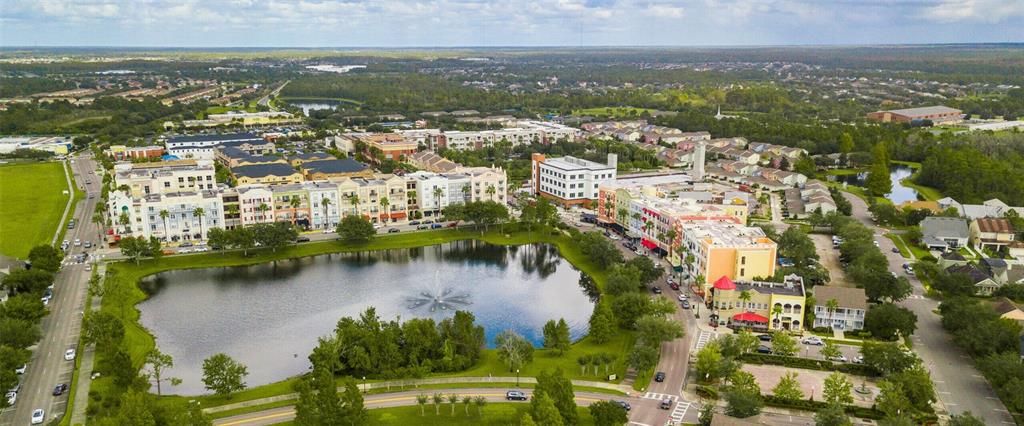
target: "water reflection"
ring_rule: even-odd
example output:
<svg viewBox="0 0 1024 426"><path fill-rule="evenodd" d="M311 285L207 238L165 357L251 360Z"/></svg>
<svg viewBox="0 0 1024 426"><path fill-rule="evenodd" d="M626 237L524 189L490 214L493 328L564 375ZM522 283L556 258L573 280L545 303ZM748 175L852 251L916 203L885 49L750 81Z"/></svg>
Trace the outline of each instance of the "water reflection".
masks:
<svg viewBox="0 0 1024 426"><path fill-rule="evenodd" d="M916 201L920 199L916 189L904 186L901 181L909 177L913 174L913 169L904 165L893 165L890 169L890 178L892 182L892 191L886 195L886 198L898 205L908 201ZM848 175L830 176L830 179L839 182L844 182L851 185L864 186L867 176L867 172L857 173L859 174Z"/></svg>
<svg viewBox="0 0 1024 426"><path fill-rule="evenodd" d="M139 306L142 324L155 335L162 350L176 358L171 375L186 380L173 391L187 394L202 393L201 360L222 351L250 366L249 386L267 383L301 373L309 367L306 357L319 337L331 333L339 317L356 316L369 306L375 306L382 319L429 317L439 320L451 316L457 308L472 311L485 329L489 345L497 333L510 327L539 345L542 340L542 326L548 319L566 318L574 340L585 334L596 293L593 282L561 258L556 247L547 245L497 246L475 241L463 241L443 245L410 249L327 255L251 266L173 271L152 276L141 285L152 296Z"/></svg>

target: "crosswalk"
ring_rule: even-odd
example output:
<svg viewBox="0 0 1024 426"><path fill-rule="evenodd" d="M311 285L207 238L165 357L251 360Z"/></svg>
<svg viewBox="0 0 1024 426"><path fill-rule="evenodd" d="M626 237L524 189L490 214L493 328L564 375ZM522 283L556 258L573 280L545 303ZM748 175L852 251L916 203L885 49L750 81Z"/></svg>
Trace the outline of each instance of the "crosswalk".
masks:
<svg viewBox="0 0 1024 426"><path fill-rule="evenodd" d="M714 338L717 334L705 330L701 330L696 341L695 351L699 351L704 348L704 346Z"/></svg>
<svg viewBox="0 0 1024 426"><path fill-rule="evenodd" d="M651 399L655 400L660 401L667 399L674 401L678 401L679 397L678 395L674 395L664 394L658 393L648 392L641 398L647 399Z"/></svg>
<svg viewBox="0 0 1024 426"><path fill-rule="evenodd" d="M670 419L671 418L678 423L682 422L685 415L688 410L693 403L688 401L678 401L670 415Z"/></svg>

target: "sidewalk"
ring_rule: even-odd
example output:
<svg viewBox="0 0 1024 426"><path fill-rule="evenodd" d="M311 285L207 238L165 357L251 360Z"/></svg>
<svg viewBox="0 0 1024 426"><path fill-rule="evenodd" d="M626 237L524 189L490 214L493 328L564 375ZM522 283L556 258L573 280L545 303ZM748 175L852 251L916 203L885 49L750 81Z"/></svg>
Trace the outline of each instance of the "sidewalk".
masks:
<svg viewBox="0 0 1024 426"><path fill-rule="evenodd" d="M459 377L424 379L395 380L380 382L362 383L358 384L359 388L365 392L372 389L390 389L394 387L404 390L413 390L405 388L410 386L414 388L420 385L451 384L507 383L513 383L536 384L536 379L532 377L517 377ZM267 404L282 401L294 400L298 398L298 393L285 394L202 409L206 413L213 413ZM632 387L619 384L581 380L572 380L572 385L612 390L629 394L633 391ZM343 387L338 390L343 391Z"/></svg>
<svg viewBox="0 0 1024 426"><path fill-rule="evenodd" d="M74 399L72 408L70 425L84 425L87 421L87 417L86 412L89 401L89 392L92 378L91 377L94 365L95 355L95 345L90 345L85 347L80 356L80 363L76 372ZM105 262L97 265L96 270L101 279L105 278L106 266ZM98 310L101 302L101 297L93 297L90 310Z"/></svg>

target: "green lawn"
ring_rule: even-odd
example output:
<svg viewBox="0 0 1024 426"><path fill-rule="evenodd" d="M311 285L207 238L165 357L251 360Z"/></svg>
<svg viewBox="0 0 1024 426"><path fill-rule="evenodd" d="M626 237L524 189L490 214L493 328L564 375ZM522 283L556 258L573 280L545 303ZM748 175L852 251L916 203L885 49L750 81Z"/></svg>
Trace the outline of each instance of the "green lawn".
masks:
<svg viewBox="0 0 1024 426"><path fill-rule="evenodd" d="M890 239L899 250L902 257L909 259L911 258L911 251L909 247L900 236L892 233L888 233L884 236L889 239Z"/></svg>
<svg viewBox="0 0 1024 426"><path fill-rule="evenodd" d="M60 223L61 218L70 195L62 193L68 189L62 163L58 162L8 164L0 167L0 253L24 259L33 246L41 244L49 244Z"/></svg>
<svg viewBox="0 0 1024 426"><path fill-rule="evenodd" d="M316 242L287 247L274 252L267 250L250 250L248 257L240 251L217 252L163 258L155 260L143 260L137 265L130 262L111 263L108 267L107 284L124 290L105 294L101 309L120 317L125 325L125 344L136 367L141 368L145 355L156 345L153 336L138 323L139 313L135 306L147 297L136 285L142 277L169 270L258 264L276 260L304 257L330 253L393 249L435 245L458 240L477 239L493 244L516 245L538 242L554 244L559 248L561 255L573 265L593 278L599 287L603 287L606 275L594 262L584 256L566 234L537 230L531 232L521 231L503 233L493 229L483 235L478 231L462 229L394 234L379 237L368 243L352 244L334 241ZM586 339L576 343L567 354L557 358L544 349L536 350L533 362L522 369L521 376L534 376L543 369L562 368L571 379L602 380L606 375L582 374L576 360L582 354L608 352L620 357L609 370L621 379L625 371L624 358L633 341L632 333L622 331L614 340L601 345L595 344ZM257 387L237 393L229 400L214 396L200 396L204 406L212 406L293 392L294 378L284 381ZM486 350L476 367L453 375L464 376L510 375L498 359L494 350ZM112 391L112 380L106 376L93 382L92 388L100 392Z"/></svg>
<svg viewBox="0 0 1024 426"><path fill-rule="evenodd" d="M441 404L440 409L440 415L435 414L435 407L431 403L423 408L424 415L421 415L421 407L413 406L375 409L369 410L371 425L385 425L406 426L410 425L425 426L472 425L519 425L521 416L528 411L530 404L518 403L489 403L483 407L482 414L478 415L475 406L470 406L468 416L464 406L460 403L455 405L455 415L452 417L452 409L450 404ZM593 425L594 421L586 407L578 407L579 419L578 425Z"/></svg>

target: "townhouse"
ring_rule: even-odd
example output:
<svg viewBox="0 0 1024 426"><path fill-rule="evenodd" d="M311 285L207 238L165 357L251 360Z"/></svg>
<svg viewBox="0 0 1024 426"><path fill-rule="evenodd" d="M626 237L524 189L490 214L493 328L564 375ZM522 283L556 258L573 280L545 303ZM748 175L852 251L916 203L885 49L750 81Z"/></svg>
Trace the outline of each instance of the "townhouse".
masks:
<svg viewBox="0 0 1024 426"><path fill-rule="evenodd" d="M752 329L758 331L771 331L782 330L796 333L803 329L804 310L806 306L806 296L803 280L799 275L792 274L784 277L783 282L751 281L735 281L726 276L718 277L710 287L709 308L713 310L709 317L718 324L738 329Z"/></svg>
<svg viewBox="0 0 1024 426"><path fill-rule="evenodd" d="M820 285L813 288L815 305L813 307L814 318L813 328L824 327L848 331L854 331L863 329L864 321L868 307L866 294L864 288L854 288Z"/></svg>

